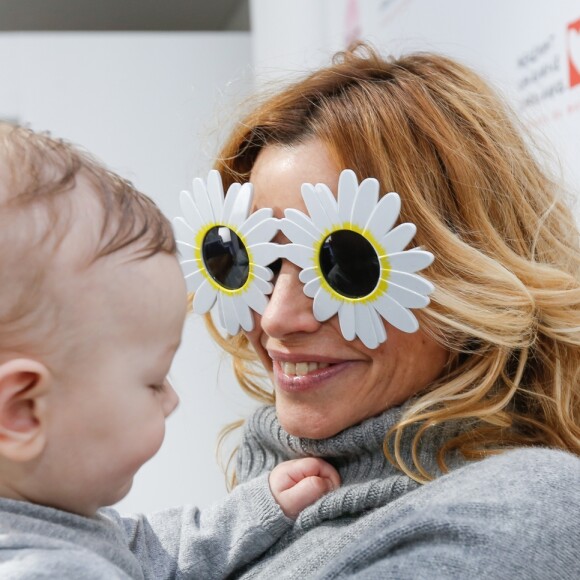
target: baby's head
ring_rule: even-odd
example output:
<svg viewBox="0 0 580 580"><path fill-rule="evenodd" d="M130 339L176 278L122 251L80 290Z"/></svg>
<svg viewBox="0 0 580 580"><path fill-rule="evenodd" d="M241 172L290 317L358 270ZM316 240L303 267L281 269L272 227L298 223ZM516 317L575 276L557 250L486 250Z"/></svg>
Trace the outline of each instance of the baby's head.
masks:
<svg viewBox="0 0 580 580"><path fill-rule="evenodd" d="M177 404L177 396L165 379L179 342L186 310L186 291L177 260L171 227L154 203L127 182L69 144L25 129L0 124L0 402L0 497L25 500L87 515L122 498L130 488L133 476L141 465L155 454L163 440L165 420Z"/></svg>

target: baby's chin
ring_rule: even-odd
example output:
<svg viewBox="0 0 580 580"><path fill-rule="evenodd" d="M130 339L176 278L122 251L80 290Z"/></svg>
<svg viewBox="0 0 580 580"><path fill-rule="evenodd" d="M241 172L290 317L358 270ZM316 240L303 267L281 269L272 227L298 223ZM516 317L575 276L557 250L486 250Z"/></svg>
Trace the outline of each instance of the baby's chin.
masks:
<svg viewBox="0 0 580 580"><path fill-rule="evenodd" d="M101 498L100 504L98 509L105 507L109 507L119 502L125 498L129 493L132 488L134 479L134 475L125 481L119 486L115 489L110 490L106 497Z"/></svg>

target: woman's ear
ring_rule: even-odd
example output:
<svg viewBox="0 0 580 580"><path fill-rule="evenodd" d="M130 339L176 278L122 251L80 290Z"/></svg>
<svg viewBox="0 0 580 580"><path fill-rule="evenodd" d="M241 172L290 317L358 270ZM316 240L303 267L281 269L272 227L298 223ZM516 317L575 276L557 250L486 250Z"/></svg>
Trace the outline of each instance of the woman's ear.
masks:
<svg viewBox="0 0 580 580"><path fill-rule="evenodd" d="M50 373L44 365L34 360L22 358L11 360L0 365L0 456L10 461L23 462L37 458L43 451L46 441L46 419L47 393L49 389Z"/></svg>

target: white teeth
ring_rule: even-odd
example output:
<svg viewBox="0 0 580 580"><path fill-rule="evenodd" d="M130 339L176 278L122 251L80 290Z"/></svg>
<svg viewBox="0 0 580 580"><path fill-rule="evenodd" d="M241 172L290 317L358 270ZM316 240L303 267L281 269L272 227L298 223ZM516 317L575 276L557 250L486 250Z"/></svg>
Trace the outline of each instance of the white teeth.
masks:
<svg viewBox="0 0 580 580"><path fill-rule="evenodd" d="M281 362L282 371L287 375L295 375L296 373L296 366L294 363L288 362L283 362L282 364Z"/></svg>
<svg viewBox="0 0 580 580"><path fill-rule="evenodd" d="M305 362L300 362L302 363L296 363L296 375L299 376L303 376L309 373L309 363Z"/></svg>
<svg viewBox="0 0 580 580"><path fill-rule="evenodd" d="M289 376L304 376L311 372L328 367L330 363L304 362L293 363L291 362L280 362L280 366L283 373Z"/></svg>

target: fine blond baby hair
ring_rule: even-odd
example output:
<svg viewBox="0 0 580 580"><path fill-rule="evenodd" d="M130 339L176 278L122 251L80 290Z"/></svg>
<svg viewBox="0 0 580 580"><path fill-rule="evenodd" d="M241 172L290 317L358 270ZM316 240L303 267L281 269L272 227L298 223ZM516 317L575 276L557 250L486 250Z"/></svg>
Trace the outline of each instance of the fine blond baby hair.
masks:
<svg viewBox="0 0 580 580"><path fill-rule="evenodd" d="M176 248L170 224L151 200L136 190L131 183L108 170L89 154L67 142L44 133L37 133L22 127L0 123L0 270L3 276L0 291L0 353L16 352L24 346L42 351L47 348L47 337L66 330L59 329L58 314L63 306L57 298L57 282L51 271L61 252L66 251L64 242L76 221L82 220L82 226L94 241L87 254L76 258L80 270L96 260L130 246L135 248L135 257L145 258L160 252L175 254Z"/></svg>

